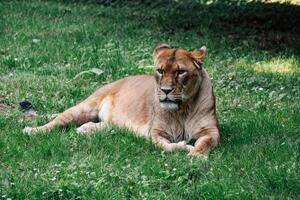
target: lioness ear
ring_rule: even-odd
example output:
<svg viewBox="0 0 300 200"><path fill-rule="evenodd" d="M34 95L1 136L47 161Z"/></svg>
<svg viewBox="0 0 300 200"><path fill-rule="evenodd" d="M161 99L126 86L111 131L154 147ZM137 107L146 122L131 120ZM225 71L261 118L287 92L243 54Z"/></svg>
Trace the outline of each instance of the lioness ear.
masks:
<svg viewBox="0 0 300 200"><path fill-rule="evenodd" d="M194 62L195 64L198 69L201 69L202 61L207 54L207 48L204 46L203 46L199 49L197 49L192 52L191 51L192 58L193 56Z"/></svg>
<svg viewBox="0 0 300 200"><path fill-rule="evenodd" d="M161 53L161 50L168 49L172 48L167 44L159 44L154 48L153 55L154 62L159 54L160 51Z"/></svg>

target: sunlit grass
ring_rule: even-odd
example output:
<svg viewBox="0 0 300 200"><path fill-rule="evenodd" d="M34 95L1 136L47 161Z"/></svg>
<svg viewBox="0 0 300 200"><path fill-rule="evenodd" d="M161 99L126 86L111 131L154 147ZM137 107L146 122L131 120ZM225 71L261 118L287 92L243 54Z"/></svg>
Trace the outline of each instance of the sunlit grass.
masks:
<svg viewBox="0 0 300 200"><path fill-rule="evenodd" d="M260 55L256 57L252 58L249 57L249 55L245 56L239 58L234 61L232 66L236 67L237 69L241 69L253 71L258 74L264 73L283 74L289 74L294 73L298 74L300 72L300 68L299 61L295 56L284 56L270 57L269 55L265 54L264 56Z"/></svg>
<svg viewBox="0 0 300 200"><path fill-rule="evenodd" d="M287 3L295 5L300 5L300 0L262 0L262 2L267 3Z"/></svg>
<svg viewBox="0 0 300 200"><path fill-rule="evenodd" d="M297 72L295 71L300 69L298 68L297 70L297 63L295 59L296 58L290 58L286 59L282 58L272 58L271 60L267 61L256 62L254 65L254 68L255 72L260 73L264 73L262 72L269 73L267 72L276 73L286 73Z"/></svg>

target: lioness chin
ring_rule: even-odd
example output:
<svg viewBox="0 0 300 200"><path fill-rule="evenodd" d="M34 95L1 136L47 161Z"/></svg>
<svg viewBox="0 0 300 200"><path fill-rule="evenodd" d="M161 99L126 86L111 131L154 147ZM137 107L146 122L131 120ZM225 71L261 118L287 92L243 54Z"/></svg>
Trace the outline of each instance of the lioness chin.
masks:
<svg viewBox="0 0 300 200"><path fill-rule="evenodd" d="M114 125L131 129L139 136L150 138L154 144L168 152L176 150L185 150L191 155L205 158L211 149L217 145L219 141L219 134L217 118L215 108L215 100L210 79L207 73L202 67L202 61L206 54L206 48L202 47L201 49L190 52L179 48L172 48L165 44L157 46L154 50L153 55L155 70L154 75L143 75L128 77L111 83L100 88L85 100L77 105L68 109L46 124L35 128L27 127L23 130L25 133L32 134L40 132L45 132L59 126L65 126L72 123L82 126L77 128L77 132L82 134L89 133ZM191 140L195 141L194 145L186 144Z"/></svg>

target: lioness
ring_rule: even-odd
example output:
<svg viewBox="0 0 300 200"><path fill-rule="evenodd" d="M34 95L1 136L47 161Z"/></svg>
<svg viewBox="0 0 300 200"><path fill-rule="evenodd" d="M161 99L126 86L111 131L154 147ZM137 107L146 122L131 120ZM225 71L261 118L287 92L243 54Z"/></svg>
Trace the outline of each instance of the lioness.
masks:
<svg viewBox="0 0 300 200"><path fill-rule="evenodd" d="M106 85L99 89L84 101L60 114L52 121L42 126L33 128L27 127L23 130L25 133L32 134L39 132L44 132L58 126L64 126L73 122L81 127L77 128L77 132L83 134L93 132L110 126L113 124L122 127L126 127L132 130L139 136L150 138L154 144L169 152L176 150L184 150L188 151L190 155L206 158L209 151L218 144L219 138L218 124L215 107L215 99L213 92L211 81L207 73L202 67L202 61L207 52L206 47L190 52L180 48L172 48L165 44L157 46L154 50L153 55L155 70L154 76L150 75L143 75L128 77ZM192 140L196 141L194 146L186 144Z"/></svg>

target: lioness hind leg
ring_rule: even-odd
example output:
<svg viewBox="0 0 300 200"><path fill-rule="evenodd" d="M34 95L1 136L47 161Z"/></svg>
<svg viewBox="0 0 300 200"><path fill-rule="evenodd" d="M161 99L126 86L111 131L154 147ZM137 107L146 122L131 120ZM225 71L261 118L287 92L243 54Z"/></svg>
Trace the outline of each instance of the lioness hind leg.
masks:
<svg viewBox="0 0 300 200"><path fill-rule="evenodd" d="M36 127L25 127L23 130L24 133L31 135L31 134L35 134L41 132L46 132L56 127L62 127L72 123L75 124L80 125L90 121L98 121L98 110L85 104L79 104L75 106L68 109L62 113L60 114L51 121L48 123L42 126Z"/></svg>
<svg viewBox="0 0 300 200"><path fill-rule="evenodd" d="M35 134L41 132L45 132L49 131L54 128L60 126L64 126L68 124L70 122L66 120L64 120L64 117L59 115L59 116L54 119L48 123L42 126L36 127L25 127L22 132L30 135Z"/></svg>
<svg viewBox="0 0 300 200"><path fill-rule="evenodd" d="M92 133L98 130L105 129L103 128L108 128L109 126L107 123L103 122L93 123L95 122L90 122L86 123L82 125L78 128L77 128L76 132L79 134L83 134Z"/></svg>

